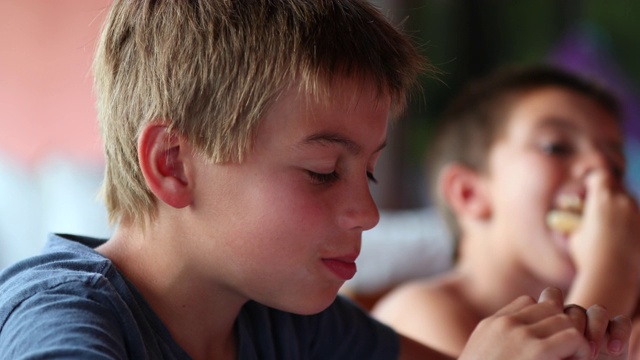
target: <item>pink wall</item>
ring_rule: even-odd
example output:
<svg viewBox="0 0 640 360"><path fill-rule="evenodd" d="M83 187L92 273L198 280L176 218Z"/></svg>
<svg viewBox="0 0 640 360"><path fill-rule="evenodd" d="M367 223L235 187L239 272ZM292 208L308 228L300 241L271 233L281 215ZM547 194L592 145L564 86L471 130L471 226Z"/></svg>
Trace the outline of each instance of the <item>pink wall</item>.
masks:
<svg viewBox="0 0 640 360"><path fill-rule="evenodd" d="M11 0L0 2L0 156L13 159L28 166L33 166L49 155L72 157L83 161L102 161L102 152L94 106L90 67L97 36L110 0Z"/></svg>

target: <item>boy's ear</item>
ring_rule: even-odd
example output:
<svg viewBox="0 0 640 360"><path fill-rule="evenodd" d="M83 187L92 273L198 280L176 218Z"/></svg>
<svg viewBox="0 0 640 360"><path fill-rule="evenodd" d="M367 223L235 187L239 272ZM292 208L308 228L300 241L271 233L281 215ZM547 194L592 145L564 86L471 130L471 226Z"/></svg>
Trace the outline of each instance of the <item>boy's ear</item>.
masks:
<svg viewBox="0 0 640 360"><path fill-rule="evenodd" d="M183 208L192 203L192 189L190 175L191 155L190 148L183 137L170 132L166 124L159 122L152 122L144 126L138 140L138 159L142 173L150 189L158 199L175 208Z"/></svg>
<svg viewBox="0 0 640 360"><path fill-rule="evenodd" d="M448 165L442 170L438 185L441 193L445 201L457 217L469 217L479 219L485 219L489 217L491 213L490 200L482 178L477 172L464 165L457 163L453 163Z"/></svg>

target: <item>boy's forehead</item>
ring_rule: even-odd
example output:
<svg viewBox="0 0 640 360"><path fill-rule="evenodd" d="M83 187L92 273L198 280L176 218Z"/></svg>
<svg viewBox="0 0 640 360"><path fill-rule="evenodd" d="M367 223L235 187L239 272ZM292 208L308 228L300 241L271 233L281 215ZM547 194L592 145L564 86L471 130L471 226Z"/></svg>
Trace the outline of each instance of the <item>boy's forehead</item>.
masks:
<svg viewBox="0 0 640 360"><path fill-rule="evenodd" d="M516 100L512 102L510 109L503 114L505 118L502 123L502 128L495 137L495 141L510 139L529 139L540 134L544 134L548 131L570 135L576 137L588 138L603 144L612 149L619 149L623 147L624 136L620 121L615 115L601 106L598 102L583 94L569 89L560 88L548 89L540 89L521 96Z"/></svg>
<svg viewBox="0 0 640 360"><path fill-rule="evenodd" d="M612 133L621 133L621 124L616 115L602 106L597 100L577 91L557 86L550 86L533 90L522 94L513 101L505 112L505 123L512 126L519 121L529 121L531 125L541 126L572 127L580 125L605 128Z"/></svg>
<svg viewBox="0 0 640 360"><path fill-rule="evenodd" d="M390 101L389 96L380 98L375 87L369 87L355 81L348 81L320 92L310 91L298 86L290 86L279 95L261 118L259 128L256 133L256 140L263 138L265 134L279 134L278 137L285 136L290 140L307 138L310 134L344 134L348 132L356 131L360 133L369 131L375 128L382 131L379 135L386 139L386 128L389 119ZM384 129L377 128L378 124L384 124ZM348 144L348 142L333 141L336 143Z"/></svg>

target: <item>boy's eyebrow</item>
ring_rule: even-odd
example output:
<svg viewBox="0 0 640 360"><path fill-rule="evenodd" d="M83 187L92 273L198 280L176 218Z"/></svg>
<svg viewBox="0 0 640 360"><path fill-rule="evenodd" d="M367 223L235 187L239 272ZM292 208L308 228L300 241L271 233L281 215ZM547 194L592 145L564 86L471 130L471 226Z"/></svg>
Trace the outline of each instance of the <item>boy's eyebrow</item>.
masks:
<svg viewBox="0 0 640 360"><path fill-rule="evenodd" d="M305 138L302 143L305 144L310 144L317 143L325 145L332 144L336 144L341 146L347 149L351 153L357 155L362 151L362 147L354 141L338 133L328 132L326 133L320 133L311 135ZM387 145L386 140L376 148L374 152L378 152L383 149Z"/></svg>
<svg viewBox="0 0 640 360"><path fill-rule="evenodd" d="M577 131L576 126L569 122L565 121L561 118L556 117L552 117L539 124L538 128L560 128L572 131L573 132ZM623 147L624 147L622 139L617 139L615 140L607 141L606 147L610 149L617 152L621 152Z"/></svg>

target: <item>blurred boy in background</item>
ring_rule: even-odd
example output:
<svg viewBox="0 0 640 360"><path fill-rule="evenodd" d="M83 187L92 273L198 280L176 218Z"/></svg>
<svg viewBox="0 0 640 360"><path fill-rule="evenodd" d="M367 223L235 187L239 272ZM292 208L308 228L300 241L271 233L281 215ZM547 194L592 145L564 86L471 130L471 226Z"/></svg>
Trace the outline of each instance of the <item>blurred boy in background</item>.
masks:
<svg viewBox="0 0 640 360"><path fill-rule="evenodd" d="M430 152L432 185L442 211L457 242L456 266L451 271L437 277L410 282L397 288L380 301L373 310L376 317L394 327L402 333L453 356L460 354L471 333L482 320L521 294L534 295L547 286L556 286L566 294L566 301L584 306L596 303L604 305L611 313L632 315L638 302L640 263L640 217L635 201L624 188L625 160L617 100L605 89L573 74L550 66L540 65L521 68L502 69L469 85L449 106L442 120L443 125Z"/></svg>

